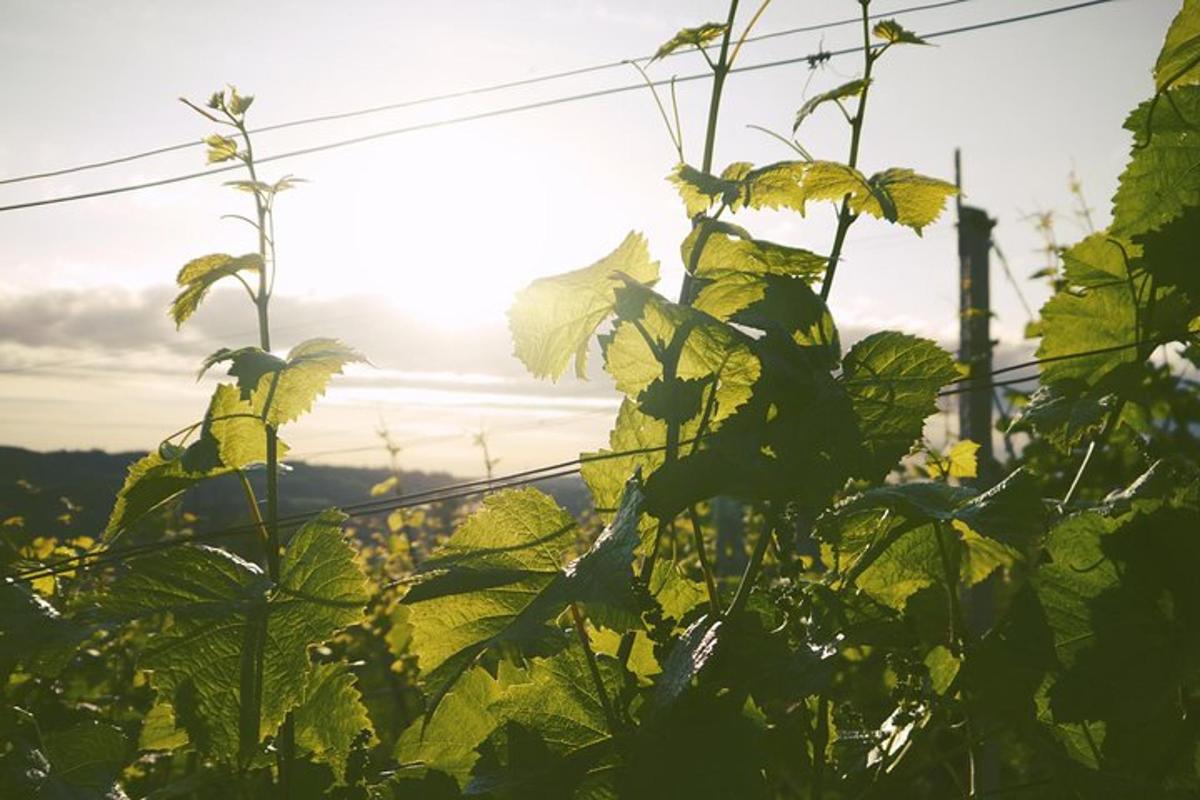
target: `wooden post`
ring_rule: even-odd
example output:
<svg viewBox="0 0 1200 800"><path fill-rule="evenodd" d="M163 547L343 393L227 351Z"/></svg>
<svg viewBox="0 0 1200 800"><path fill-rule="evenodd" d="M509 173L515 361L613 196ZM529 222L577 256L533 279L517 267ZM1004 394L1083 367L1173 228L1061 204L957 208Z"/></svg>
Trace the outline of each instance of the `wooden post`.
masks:
<svg viewBox="0 0 1200 800"><path fill-rule="evenodd" d="M995 223L984 210L961 204L961 194L957 204L958 232L960 321L960 345L958 357L969 369L968 391L959 395L959 438L973 440L979 444L980 483L986 483L995 472L995 461L993 451L993 395L989 384L992 367L992 344L990 336L989 259L991 247L991 230ZM956 182L961 190L960 154L956 149L955 158Z"/></svg>

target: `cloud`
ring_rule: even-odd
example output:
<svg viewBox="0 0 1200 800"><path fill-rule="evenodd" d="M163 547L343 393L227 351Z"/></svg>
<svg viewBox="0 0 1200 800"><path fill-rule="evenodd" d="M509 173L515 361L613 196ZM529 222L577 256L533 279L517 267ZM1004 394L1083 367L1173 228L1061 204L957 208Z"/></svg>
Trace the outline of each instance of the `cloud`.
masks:
<svg viewBox="0 0 1200 800"><path fill-rule="evenodd" d="M176 374L193 373L202 358L220 347L243 346L258 340L256 315L240 289L216 289L182 330L177 332L165 311L174 293L173 287L161 286L139 291L113 289L91 290L54 290L17 294L0 294L0 370L20 372L58 372L119 366L125 372ZM382 389L412 386L450 391L593 396L611 392L611 385L596 367L593 381L583 382L568 377L558 386L531 378L513 354L508 330L500 324L485 322L452 331L434 327L397 311L385 297L361 295L317 297L276 296L271 303L272 348L283 352L304 339L320 336L336 336L364 353L376 369L355 370L341 385ZM597 353L591 363L600 364Z"/></svg>

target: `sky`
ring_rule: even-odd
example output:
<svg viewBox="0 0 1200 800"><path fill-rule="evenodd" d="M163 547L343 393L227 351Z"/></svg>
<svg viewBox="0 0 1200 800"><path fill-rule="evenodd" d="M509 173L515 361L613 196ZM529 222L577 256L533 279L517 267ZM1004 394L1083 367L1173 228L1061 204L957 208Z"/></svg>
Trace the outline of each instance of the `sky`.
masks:
<svg viewBox="0 0 1200 800"><path fill-rule="evenodd" d="M536 381L513 356L504 314L515 292L536 278L588 265L611 251L631 229L643 231L663 266L662 290L672 295L683 273L677 250L690 225L666 176L678 159L649 92L639 90L411 133L263 166L264 177L298 174L309 182L280 198L277 215L279 275L272 313L275 344L283 349L310 336L338 336L371 360L338 378L315 412L282 432L297 459L343 464L381 464L387 459L375 433L382 422L403 446L403 466L475 476L483 466L471 435L485 429L501 472L562 460L603 445L618 398L593 357L591 380ZM725 17L725 5L711 0L461 0L455 3L162 1L0 0L1 179L197 140L213 127L176 100L181 95L200 101L228 82L257 97L249 118L256 125L385 104L646 55L680 28ZM212 177L141 191L0 214L0 443L39 449L145 450L202 415L216 378L193 376L207 352L256 342L254 312L237 285L217 291L179 333L165 314L178 267L200 254L254 250L252 230L220 215L251 212L247 199ZM862 143L863 171L899 166L952 180L954 148L962 148L964 201L986 209L1027 301L1039 306L1048 291L1026 277L1045 262L1030 215L1055 210L1059 240L1067 244L1087 233L1073 212L1067 177L1075 173L1101 227L1130 143L1121 120L1153 91L1150 69L1178 0L1118 0L1109 4L935 40L937 46L895 48L877 65ZM929 336L953 348L957 331L957 258L952 210L921 236L868 218L852 228L830 303L845 342L883 327ZM730 76L721 110L714 164L791 158L789 149L749 125L786 133L803 100L858 75L862 59L849 55ZM266 155L376 132L638 82L632 66L619 66L586 75L260 135L255 152ZM0 185L0 205L142 182L204 169L201 148L55 178ZM898 18L920 34L1065 5L1069 0L970 0ZM833 233L833 212L816 208L805 218L781 212L743 212L737 220L761 238L827 252ZM745 66L856 45L854 25L747 43L738 60ZM759 34L854 17L856 0L773 0L755 30ZM993 333L1009 357L1028 352L1023 305L992 259ZM699 79L677 86L686 158L699 163L709 87ZM830 110L804 124L801 142L818 158L845 160L849 136L840 115ZM652 64L655 79L705 71L695 53ZM874 0L871 11L882 16L915 2ZM757 4L743 2L739 31Z"/></svg>

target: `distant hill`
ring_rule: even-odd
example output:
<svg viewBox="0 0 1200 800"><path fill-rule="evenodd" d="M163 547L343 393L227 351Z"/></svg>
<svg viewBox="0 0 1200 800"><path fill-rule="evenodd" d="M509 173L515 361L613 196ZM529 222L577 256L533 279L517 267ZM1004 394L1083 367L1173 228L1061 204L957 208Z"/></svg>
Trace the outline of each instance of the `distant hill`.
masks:
<svg viewBox="0 0 1200 800"><path fill-rule="evenodd" d="M25 518L28 530L52 535L97 535L103 530L129 465L145 454L136 452L108 453L99 450L40 452L0 445L0 520L17 514ZM369 488L389 476L387 469L325 466L288 461L291 470L281 475L281 515L290 515L369 500ZM203 483L184 496L183 509L199 515L202 530L238 523L247 518L243 492L234 479L226 478ZM537 485L573 513L580 514L590 502L582 482L574 476L545 482ZM404 493L420 492L462 482L461 478L442 472L405 471L400 477ZM80 507L69 526L57 520L67 508L61 497ZM262 498L262 470L251 475Z"/></svg>

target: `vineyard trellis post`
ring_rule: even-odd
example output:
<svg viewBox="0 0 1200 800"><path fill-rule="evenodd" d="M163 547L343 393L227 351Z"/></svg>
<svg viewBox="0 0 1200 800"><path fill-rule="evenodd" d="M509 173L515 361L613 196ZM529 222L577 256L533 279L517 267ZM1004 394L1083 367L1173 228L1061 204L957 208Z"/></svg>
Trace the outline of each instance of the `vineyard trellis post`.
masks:
<svg viewBox="0 0 1200 800"><path fill-rule="evenodd" d="M992 442L992 411L993 399L989 378L992 367L992 343L990 334L989 255L991 248L991 231L995 223L983 209L965 205L961 202L961 151L955 150L955 174L960 193L956 202L959 267L959 310L960 332L959 360L969 368L968 390L960 395L958 403L959 425L959 438L972 440L979 444L978 459L980 466L979 483L986 485L994 480L996 471Z"/></svg>

